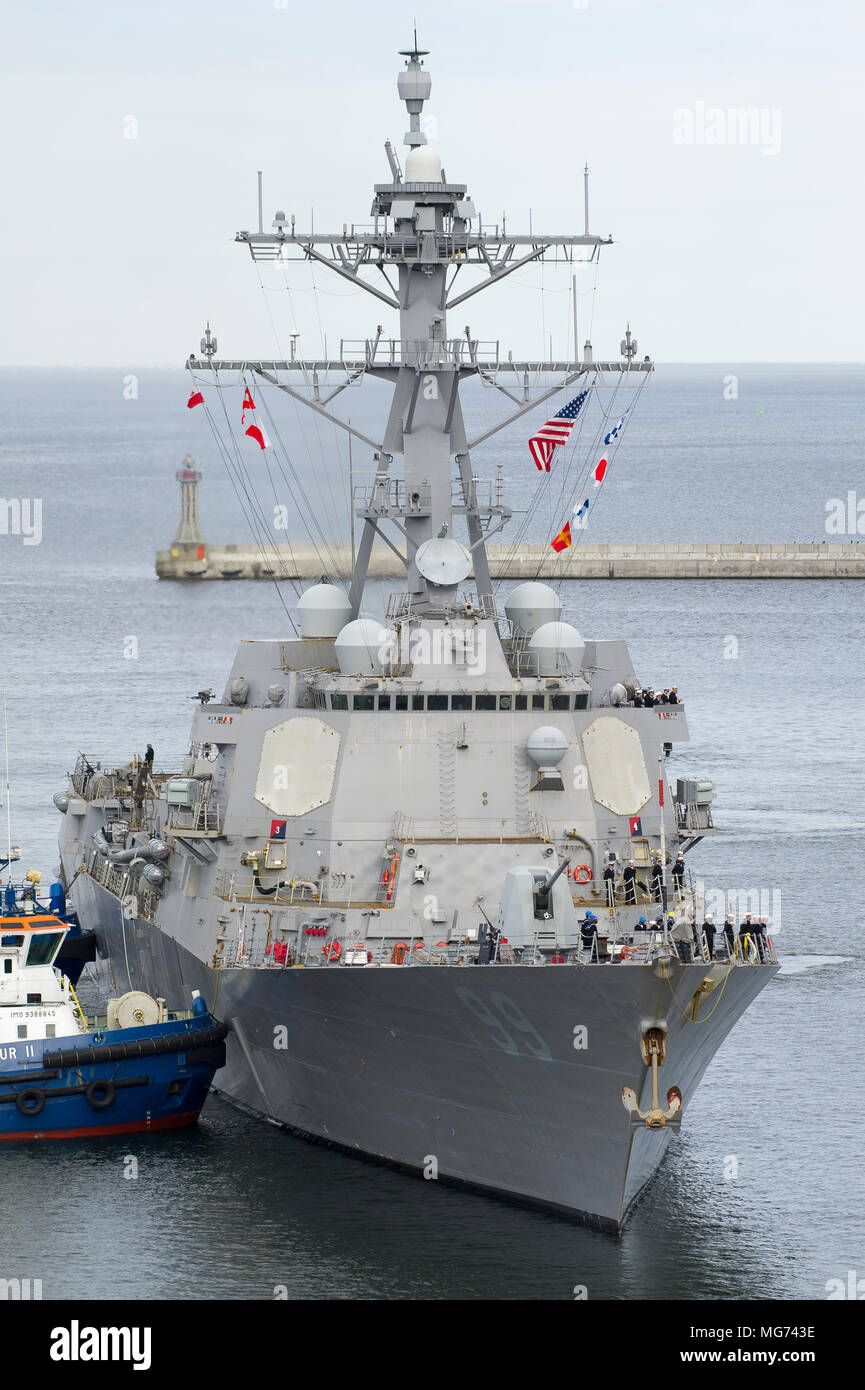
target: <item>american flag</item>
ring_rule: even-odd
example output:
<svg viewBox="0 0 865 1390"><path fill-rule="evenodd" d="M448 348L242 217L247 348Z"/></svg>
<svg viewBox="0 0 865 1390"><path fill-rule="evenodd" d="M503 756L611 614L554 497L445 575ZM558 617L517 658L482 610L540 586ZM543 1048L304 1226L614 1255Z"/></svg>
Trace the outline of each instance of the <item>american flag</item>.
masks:
<svg viewBox="0 0 865 1390"><path fill-rule="evenodd" d="M584 390L560 410L556 415L546 422L538 433L530 438L528 442L530 451L538 469L550 471L552 457L556 447L565 444L568 440L578 414L589 392Z"/></svg>

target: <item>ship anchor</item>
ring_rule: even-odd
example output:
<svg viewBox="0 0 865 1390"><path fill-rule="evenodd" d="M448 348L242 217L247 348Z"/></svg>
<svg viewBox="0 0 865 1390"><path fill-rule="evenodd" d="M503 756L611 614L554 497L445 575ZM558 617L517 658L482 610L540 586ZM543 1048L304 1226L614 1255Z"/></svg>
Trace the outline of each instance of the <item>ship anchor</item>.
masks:
<svg viewBox="0 0 865 1390"><path fill-rule="evenodd" d="M641 1047L645 1066L651 1066L652 1076L652 1095L650 1107L644 1111L639 1109L638 1098L634 1089L628 1085L622 1087L622 1100L631 1117L631 1127L637 1127L641 1123L650 1129L662 1129L668 1126L678 1128L681 1123L682 1105L682 1095L678 1086L673 1086L666 1092L667 1108L663 1109L660 1104L658 1070L665 1060L665 1036L660 1028L649 1028L641 1039Z"/></svg>

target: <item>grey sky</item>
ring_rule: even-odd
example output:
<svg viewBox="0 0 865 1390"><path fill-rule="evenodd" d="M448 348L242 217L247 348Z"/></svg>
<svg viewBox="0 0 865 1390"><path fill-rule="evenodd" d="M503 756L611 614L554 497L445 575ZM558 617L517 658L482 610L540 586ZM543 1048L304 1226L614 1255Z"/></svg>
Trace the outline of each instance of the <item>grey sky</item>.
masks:
<svg viewBox="0 0 865 1390"><path fill-rule="evenodd" d="M63 4L52 0L36 6L3 4L0 40L3 198L0 213L1 364L176 365L197 345L205 316L211 316L224 353L269 355L284 350L295 326L309 352L389 323L387 308L325 273L295 265L288 292L280 273L264 272L265 295L248 253L231 239L256 221L255 169L264 168L266 226L278 207L320 230L368 220L372 185L388 176L382 141L401 143L407 124L395 79L415 11L434 86L428 112L438 123L434 140L450 180L464 181L487 222L507 211L510 230L549 230L582 230L582 163L591 166L592 230L617 240L602 256L596 298L592 271L579 275L579 339L590 329L597 352L615 350L628 317L643 349L662 361L862 361L863 282L860 267L865 26L860 5L844 0L586 0L451 0L310 6L293 0L197 0ZM564 351L570 326L569 274L530 269L458 310L450 327L536 355L551 333L555 351ZM732 108L762 113L751 144L725 114Z"/></svg>

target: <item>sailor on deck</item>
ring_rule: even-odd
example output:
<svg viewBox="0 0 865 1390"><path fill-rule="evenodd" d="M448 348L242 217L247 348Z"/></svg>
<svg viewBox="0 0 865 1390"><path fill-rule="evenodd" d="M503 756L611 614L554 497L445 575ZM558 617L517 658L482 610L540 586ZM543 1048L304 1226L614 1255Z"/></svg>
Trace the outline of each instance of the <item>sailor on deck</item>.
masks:
<svg viewBox="0 0 865 1390"><path fill-rule="evenodd" d="M615 866L614 861L609 860L604 869L603 876L607 905L614 906L615 890Z"/></svg>
<svg viewBox="0 0 865 1390"><path fill-rule="evenodd" d="M662 901L663 866L659 855L654 860L652 871L652 895L654 901L658 902Z"/></svg>
<svg viewBox="0 0 865 1390"><path fill-rule="evenodd" d="M637 900L636 895L636 872L635 861L631 859L623 872L622 878L625 891L625 900L627 904L635 905Z"/></svg>
<svg viewBox="0 0 865 1390"><path fill-rule="evenodd" d="M597 916L589 909L580 923L582 945L584 949L588 947L591 959L598 960L597 939Z"/></svg>

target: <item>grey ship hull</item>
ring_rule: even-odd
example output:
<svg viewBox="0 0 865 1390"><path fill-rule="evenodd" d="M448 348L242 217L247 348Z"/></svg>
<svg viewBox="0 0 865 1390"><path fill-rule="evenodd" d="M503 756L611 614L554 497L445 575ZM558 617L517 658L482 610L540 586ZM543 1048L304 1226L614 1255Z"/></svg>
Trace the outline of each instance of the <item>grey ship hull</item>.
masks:
<svg viewBox="0 0 865 1390"><path fill-rule="evenodd" d="M691 1023L691 999L706 974L706 965L673 966L672 979L659 978L652 966L531 967L525 966L373 968L211 969L172 938L141 917L124 921L118 900L86 874L75 884L82 917L97 929L103 986L111 992L134 988L167 997L169 1007L180 1007L192 988L200 988L210 1009L231 1025L227 1063L217 1080L224 1096L307 1136L419 1171L434 1155L439 1176L553 1209L615 1232L663 1158L672 1130L632 1129L620 1096L623 1084L633 1086L644 1109L649 1099L648 1073L640 1064L639 1040L646 1026L667 1022L667 1061L661 1072L662 1094L674 1083L682 1090L684 1114L703 1074L726 1034L775 972L771 966L732 970L723 990L700 1003L703 1021ZM587 1028L588 1048L574 1049L574 1028Z"/></svg>

